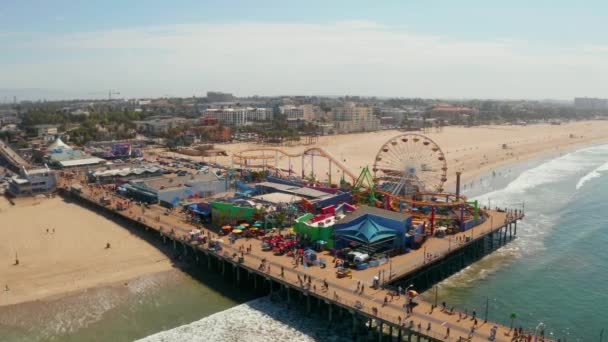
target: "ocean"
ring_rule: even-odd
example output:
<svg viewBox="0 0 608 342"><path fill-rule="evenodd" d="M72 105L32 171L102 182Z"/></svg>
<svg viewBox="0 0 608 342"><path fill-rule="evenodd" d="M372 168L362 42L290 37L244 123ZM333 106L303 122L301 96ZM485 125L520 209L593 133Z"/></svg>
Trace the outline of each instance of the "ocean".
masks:
<svg viewBox="0 0 608 342"><path fill-rule="evenodd" d="M526 217L518 226L517 239L471 266L440 283L437 287L438 300L460 309L475 310L483 317L487 308L489 319L509 325L511 313L517 314L513 325L531 329L543 322L546 334L569 341L597 341L603 328L608 327L608 292L604 290L608 280L608 221L603 214L608 205L608 144L500 168L491 173L466 184L465 192L469 198L479 199L481 205L525 209ZM140 339L147 342L172 341L264 341L268 340L315 341L347 341L338 328L329 328L324 317L306 317L301 310L288 310L283 303L275 303L266 298L255 299L227 285L215 276L202 271L195 277L176 275L169 281L144 281L123 300L110 301L105 296L88 306L97 307L103 303L107 308L94 315L79 317L75 314L50 322L45 328L23 325L16 328L0 317L0 340L19 341L43 340L62 341L130 341ZM434 289L422 295L434 299Z"/></svg>

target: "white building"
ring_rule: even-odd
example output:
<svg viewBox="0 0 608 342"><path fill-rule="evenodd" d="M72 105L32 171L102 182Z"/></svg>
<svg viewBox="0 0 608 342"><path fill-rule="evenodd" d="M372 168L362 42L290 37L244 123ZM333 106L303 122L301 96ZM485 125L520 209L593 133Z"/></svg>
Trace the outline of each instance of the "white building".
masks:
<svg viewBox="0 0 608 342"><path fill-rule="evenodd" d="M333 112L334 122L334 130L338 133L344 133L361 132L378 130L380 125L380 120L374 117L371 107L357 106L353 103L346 103L344 106L336 107Z"/></svg>
<svg viewBox="0 0 608 342"><path fill-rule="evenodd" d="M28 170L24 168L21 171L20 175L12 177L9 183L9 191L14 197L30 196L42 193L50 192L55 190L57 183L57 177L55 171L50 169L45 164L44 168Z"/></svg>
<svg viewBox="0 0 608 342"><path fill-rule="evenodd" d="M219 120L223 124L233 126L247 125L257 121L267 121L273 119L272 109L266 108L238 107L230 108L216 108L208 109L204 112L204 116L211 116Z"/></svg>
<svg viewBox="0 0 608 342"><path fill-rule="evenodd" d="M282 114L287 116L287 119L299 119L307 121L311 121L315 120L315 113L313 105L309 104L298 106L290 105L280 106L279 109Z"/></svg>

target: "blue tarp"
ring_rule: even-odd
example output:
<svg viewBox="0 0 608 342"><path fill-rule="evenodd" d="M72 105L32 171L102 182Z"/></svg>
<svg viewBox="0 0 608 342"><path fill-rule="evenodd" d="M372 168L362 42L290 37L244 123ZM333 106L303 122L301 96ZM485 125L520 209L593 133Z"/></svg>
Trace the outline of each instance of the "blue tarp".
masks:
<svg viewBox="0 0 608 342"><path fill-rule="evenodd" d="M236 184L238 191L239 189L239 194L246 195L251 195L255 193L256 191L256 189L247 185L246 184L239 181L237 181Z"/></svg>
<svg viewBox="0 0 608 342"><path fill-rule="evenodd" d="M206 206L202 203L198 204L192 204L188 206L189 210L197 214L205 216L209 216L211 215L211 211L210 206L206 205Z"/></svg>

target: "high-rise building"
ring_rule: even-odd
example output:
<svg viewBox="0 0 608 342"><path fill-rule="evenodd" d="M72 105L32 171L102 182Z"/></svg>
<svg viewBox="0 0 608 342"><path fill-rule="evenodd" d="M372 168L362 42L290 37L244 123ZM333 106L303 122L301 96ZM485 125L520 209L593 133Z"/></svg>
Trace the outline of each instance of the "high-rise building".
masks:
<svg viewBox="0 0 608 342"><path fill-rule="evenodd" d="M209 91L208 93L207 91L207 100L210 102L227 102L234 101L235 97L230 93L226 93Z"/></svg>
<svg viewBox="0 0 608 342"><path fill-rule="evenodd" d="M279 109L280 113L284 115L289 119L298 119L307 121L311 121L315 120L315 115L314 106L311 104L307 104L298 106L290 105L280 106Z"/></svg>
<svg viewBox="0 0 608 342"><path fill-rule="evenodd" d="M339 133L345 133L369 131L374 131L379 129L380 122L373 114L372 108L364 106L358 106L353 103L347 103L340 107L336 107L333 112L334 124L335 130Z"/></svg>
<svg viewBox="0 0 608 342"><path fill-rule="evenodd" d="M204 113L204 115L213 117L223 124L233 126L247 125L257 121L265 121L272 120L273 116L272 109L268 108L237 107L236 107L232 107L228 108L215 108L207 109Z"/></svg>

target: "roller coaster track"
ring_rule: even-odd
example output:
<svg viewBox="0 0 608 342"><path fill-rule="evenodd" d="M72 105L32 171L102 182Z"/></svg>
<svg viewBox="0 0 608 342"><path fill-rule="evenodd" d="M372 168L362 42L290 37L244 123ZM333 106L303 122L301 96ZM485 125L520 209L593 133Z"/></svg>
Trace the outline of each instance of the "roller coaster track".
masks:
<svg viewBox="0 0 608 342"><path fill-rule="evenodd" d="M285 157L293 158L297 158L305 156L318 156L323 157L329 160L339 168L346 176L350 177L354 184L358 177L353 174L346 166L328 152L321 148L317 147L306 148L302 153L288 153L281 149L268 147L269 148L253 148L240 151L234 154L232 159L235 164L243 166L247 164L242 160L257 159L272 159L272 156L266 155L258 156L254 155L248 156L243 154L250 152L260 152L269 151L278 153ZM276 168L276 164L275 166L263 166L269 168Z"/></svg>
<svg viewBox="0 0 608 342"><path fill-rule="evenodd" d="M19 170L23 167L27 168L31 165L26 161L18 154L11 148L7 145L0 141L0 155L17 170Z"/></svg>
<svg viewBox="0 0 608 342"><path fill-rule="evenodd" d="M376 189L372 189L373 192L390 198L390 202L388 203L393 211L397 212L401 212L401 201L415 207L422 207L426 206L437 207L456 207L462 204L466 204L466 197L461 195L458 202L450 201L446 202L434 201L419 201L395 195L386 191ZM436 197L449 198L455 198L456 194L444 193L420 193L420 195L431 195ZM416 212L414 211L408 211L408 214L416 218L430 218L430 214ZM435 220L450 220L455 218L453 217L445 215L435 214ZM465 206L466 210L465 220L474 217L470 210L472 209ZM358 196L365 196L370 193L370 189L357 193ZM382 204L382 202L377 200L377 204Z"/></svg>

